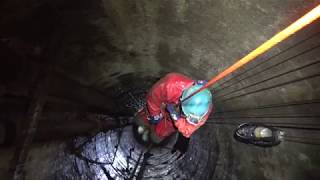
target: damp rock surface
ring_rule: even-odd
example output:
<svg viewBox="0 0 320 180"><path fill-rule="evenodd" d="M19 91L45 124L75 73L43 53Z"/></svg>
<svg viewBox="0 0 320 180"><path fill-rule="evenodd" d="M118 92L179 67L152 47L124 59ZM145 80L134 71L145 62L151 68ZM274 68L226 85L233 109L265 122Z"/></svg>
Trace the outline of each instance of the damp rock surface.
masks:
<svg viewBox="0 0 320 180"><path fill-rule="evenodd" d="M124 117L132 116L144 103L145 92L160 78L169 72L182 73L195 79L210 79L319 4L320 0L191 0L54 0L2 0L0 7L0 54L1 58L0 71L0 120L10 122L18 126L26 120L26 112L33 97L37 69L45 69L44 61L52 60L54 68L50 77L46 107L40 120L35 140L25 165L26 179L30 180L109 179L182 179L227 180L319 180L320 164L319 143L320 55L319 47L320 39L319 29L320 21L316 21L241 68L212 87L214 107L215 111L204 126L193 135L183 153L171 150L174 140L165 147L154 148L143 156L140 154L148 149L136 141L129 126L101 132L100 120L87 120L83 114L87 111L110 116L125 123L130 121ZM233 131L239 124L247 122L267 123L284 127L287 135L294 138L285 142L274 148L259 148L237 142L232 138ZM4 176L12 167L10 163L15 147L11 146L0 150L0 179L11 179ZM77 115L70 119L65 117L60 112L70 112ZM11 140L16 137L9 135Z"/></svg>
<svg viewBox="0 0 320 180"><path fill-rule="evenodd" d="M99 133L90 138L84 137L79 137L73 140L72 144L51 144L46 147L39 148L33 151L34 156L30 156L30 161L28 167L27 179L98 179L113 179L117 180L142 178L147 179L205 179L209 177L212 172L212 168L215 164L218 154L214 152L215 144L202 144L199 135L194 136L190 141L185 153L172 149L176 142L176 138L171 139L165 146L153 147L148 151L148 155L142 154L147 152L148 147L138 143L133 134L131 125L127 127L110 131L105 133ZM42 168L33 173L35 169L33 169L34 165L40 165Z"/></svg>
<svg viewBox="0 0 320 180"><path fill-rule="evenodd" d="M45 153L39 153L43 156L50 155L43 163L51 166L43 169L47 171L39 171L36 176L29 174L29 179L40 179L45 176L48 179L54 178L61 179L112 179L116 180L135 179L179 179L183 180L194 179L207 179L211 177L213 173L219 153L218 146L214 133L204 132L195 133L190 140L185 138L178 134L174 134L165 140L164 145L153 146L141 144L137 138L132 125L127 125L125 127L98 133L90 137L80 137L74 138L71 142L62 144L60 146L52 145L53 149L49 147L42 149ZM128 91L118 89L118 97L127 97L122 99L123 105L134 112L145 105L145 100L146 90L142 88L135 88ZM41 160L34 156L28 167L32 167L34 163ZM37 148L34 153L42 150ZM204 134L207 138L203 138Z"/></svg>

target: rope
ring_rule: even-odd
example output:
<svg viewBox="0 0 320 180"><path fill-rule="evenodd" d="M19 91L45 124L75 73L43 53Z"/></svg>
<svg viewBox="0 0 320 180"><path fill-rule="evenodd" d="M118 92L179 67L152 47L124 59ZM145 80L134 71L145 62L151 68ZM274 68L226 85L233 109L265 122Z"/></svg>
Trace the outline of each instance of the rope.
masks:
<svg viewBox="0 0 320 180"><path fill-rule="evenodd" d="M182 100L181 102L183 102L190 98L201 91L211 86L226 76L230 74L242 66L248 63L253 60L258 56L264 53L279 43L286 39L306 26L316 20L320 17L320 4L313 9L293 23L283 30L275 35L270 39L245 56L216 76L211 79L207 84L198 90Z"/></svg>

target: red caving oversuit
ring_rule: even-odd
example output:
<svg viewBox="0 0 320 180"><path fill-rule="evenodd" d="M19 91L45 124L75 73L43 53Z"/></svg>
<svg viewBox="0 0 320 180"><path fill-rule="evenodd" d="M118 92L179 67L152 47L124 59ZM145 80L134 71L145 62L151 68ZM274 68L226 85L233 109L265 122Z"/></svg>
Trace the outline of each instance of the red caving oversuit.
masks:
<svg viewBox="0 0 320 180"><path fill-rule="evenodd" d="M212 105L203 120L199 124L195 125L189 124L186 119L183 115L176 121L171 120L170 114L166 111L166 104L173 104L178 105L181 97L184 90L192 86L195 82L195 81L181 74L175 73L169 73L155 84L153 86L147 95L147 106L150 116L154 116L158 115L162 112L163 117L160 121L154 128L155 134L161 138L164 138L170 135L177 130L182 133L185 137L189 138L193 132L205 123L209 116L212 110Z"/></svg>

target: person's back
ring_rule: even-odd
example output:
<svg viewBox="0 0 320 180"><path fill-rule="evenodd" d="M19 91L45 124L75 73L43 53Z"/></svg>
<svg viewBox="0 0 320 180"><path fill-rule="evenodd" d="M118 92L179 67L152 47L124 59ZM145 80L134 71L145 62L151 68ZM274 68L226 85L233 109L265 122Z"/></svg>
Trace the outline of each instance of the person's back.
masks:
<svg viewBox="0 0 320 180"><path fill-rule="evenodd" d="M178 130L184 136L188 138L193 134L193 132L203 125L209 116L212 110L212 96L209 90L205 89L184 102L181 102L181 99L186 97L202 87L204 85L204 81L195 81L181 74L175 73L170 73L161 79L152 87L147 96L147 106L145 110L148 114L148 120L146 121L137 120L140 127L140 132L146 141L150 137L152 142L159 143L165 138ZM149 125L144 126L141 122Z"/></svg>

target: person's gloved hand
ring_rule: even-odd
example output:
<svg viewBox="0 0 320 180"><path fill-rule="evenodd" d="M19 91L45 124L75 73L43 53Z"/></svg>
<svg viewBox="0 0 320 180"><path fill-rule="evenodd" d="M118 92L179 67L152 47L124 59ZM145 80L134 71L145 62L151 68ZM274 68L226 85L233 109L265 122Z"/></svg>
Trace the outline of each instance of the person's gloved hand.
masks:
<svg viewBox="0 0 320 180"><path fill-rule="evenodd" d="M197 80L196 83L198 85L202 85L203 86L207 84L209 82L205 80Z"/></svg>
<svg viewBox="0 0 320 180"><path fill-rule="evenodd" d="M173 104L168 104L166 107L166 108L170 115L173 120L177 121L180 117L180 113L176 111L175 105Z"/></svg>
<svg viewBox="0 0 320 180"><path fill-rule="evenodd" d="M149 117L149 120L150 124L155 125L157 125L160 121L162 118L163 117L161 113L158 115Z"/></svg>

